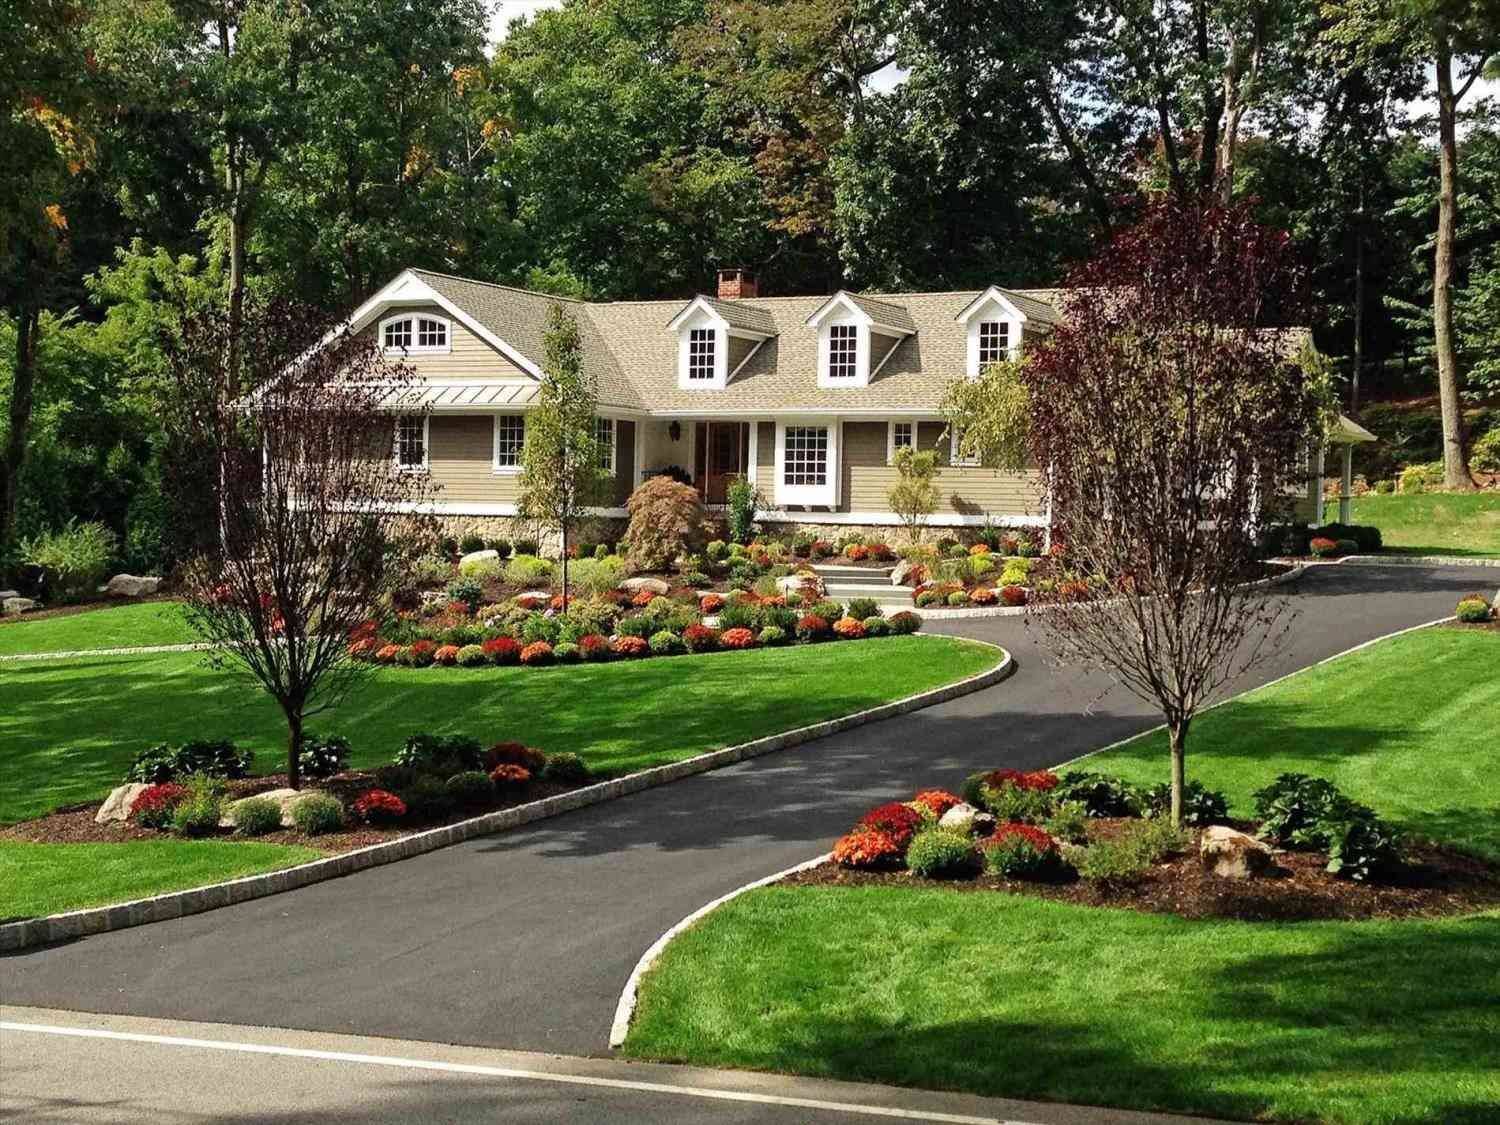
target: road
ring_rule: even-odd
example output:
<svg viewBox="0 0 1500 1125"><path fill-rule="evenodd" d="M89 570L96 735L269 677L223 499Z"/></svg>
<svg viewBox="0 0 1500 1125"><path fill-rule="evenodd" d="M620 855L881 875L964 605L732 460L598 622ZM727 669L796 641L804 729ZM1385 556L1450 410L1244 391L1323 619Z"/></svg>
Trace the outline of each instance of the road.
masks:
<svg viewBox="0 0 1500 1125"><path fill-rule="evenodd" d="M1053 669L1017 618L946 621L933 629L1004 644L1018 661L1018 673L996 687L948 703L511 832L292 892L173 921L110 933L0 959L0 1000L7 1004L585 1056L603 1054L618 994L640 953L679 918L739 885L817 854L864 809L922 786L953 786L975 769L1007 765L1031 769L1057 763L1156 725L1149 709L1101 677ZM1447 615L1461 593L1495 585L1495 570L1346 566L1314 569L1296 587L1297 625L1278 656L1232 686L1242 691L1380 635Z"/></svg>

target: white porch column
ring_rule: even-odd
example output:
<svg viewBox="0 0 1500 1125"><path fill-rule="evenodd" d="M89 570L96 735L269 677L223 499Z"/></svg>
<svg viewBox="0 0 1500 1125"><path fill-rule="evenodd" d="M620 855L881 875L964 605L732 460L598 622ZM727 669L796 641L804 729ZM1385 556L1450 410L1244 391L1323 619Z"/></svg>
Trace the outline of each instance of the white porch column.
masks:
<svg viewBox="0 0 1500 1125"><path fill-rule="evenodd" d="M1342 447L1341 488L1339 503L1339 522L1346 525L1351 523L1352 469L1352 444L1346 442Z"/></svg>

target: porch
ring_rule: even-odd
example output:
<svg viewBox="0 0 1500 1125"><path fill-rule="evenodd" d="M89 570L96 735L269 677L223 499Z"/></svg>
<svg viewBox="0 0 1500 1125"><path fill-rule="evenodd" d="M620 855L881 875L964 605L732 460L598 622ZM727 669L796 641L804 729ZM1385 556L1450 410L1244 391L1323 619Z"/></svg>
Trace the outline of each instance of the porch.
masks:
<svg viewBox="0 0 1500 1125"><path fill-rule="evenodd" d="M641 421L641 439L638 463L638 482L654 475L668 474L692 484L708 506L726 505L728 486L737 475L755 478L760 433L759 422L718 419L671 419L649 418ZM766 471L766 485L770 484L770 473Z"/></svg>

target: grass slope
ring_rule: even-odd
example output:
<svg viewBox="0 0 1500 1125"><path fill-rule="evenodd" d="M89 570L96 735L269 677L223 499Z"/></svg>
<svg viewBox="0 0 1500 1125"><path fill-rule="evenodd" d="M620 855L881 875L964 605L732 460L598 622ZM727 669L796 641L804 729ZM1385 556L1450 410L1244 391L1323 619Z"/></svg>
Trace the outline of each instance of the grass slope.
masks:
<svg viewBox="0 0 1500 1125"><path fill-rule="evenodd" d="M320 857L314 849L269 844L165 839L116 844L37 844L0 840L0 921L40 915L129 900L291 866Z"/></svg>
<svg viewBox="0 0 1500 1125"><path fill-rule="evenodd" d="M60 616L17 620L0 625L0 655L14 655L26 653L48 653L191 643L200 640L185 620L179 603L162 601L130 604Z"/></svg>
<svg viewBox="0 0 1500 1125"><path fill-rule="evenodd" d="M976 674L996 664L995 648L950 638L914 636L812 646L548 669L378 669L334 710L313 720L313 731L342 733L352 741L357 768L385 763L408 735L422 731L466 733L486 741L520 739L547 751L579 751L598 772L627 772L850 713ZM2 667L5 703L0 715L0 824L25 819L65 805L102 797L123 775L133 755L144 746L193 738L229 738L256 751L256 771L273 772L282 766L284 723L269 697L243 675L209 669L199 653L27 661Z"/></svg>
<svg viewBox="0 0 1500 1125"><path fill-rule="evenodd" d="M1500 675L1500 634L1439 628L1406 634L1314 668L1205 712L1189 731L1187 775L1227 794L1233 812L1252 812L1251 794L1280 772L1293 771L1327 777L1345 791L1410 830L1464 847L1500 863ZM1166 736L1158 731L1081 762L1078 767L1118 774L1143 783L1163 780L1169 775Z"/></svg>
<svg viewBox="0 0 1500 1125"><path fill-rule="evenodd" d="M1371 494L1352 500L1351 523L1380 527L1385 548L1407 554L1500 557L1500 492L1471 494ZM1336 500L1325 508L1325 519L1337 520L1338 507Z"/></svg>
<svg viewBox="0 0 1500 1125"><path fill-rule="evenodd" d="M649 977L625 1053L652 1058L1123 1107L1348 1123L1492 1120L1500 1095L1494 1048L1500 1040L1500 914L1395 923L1215 924L995 895L959 895L935 888L772 888L740 897L677 939Z"/></svg>

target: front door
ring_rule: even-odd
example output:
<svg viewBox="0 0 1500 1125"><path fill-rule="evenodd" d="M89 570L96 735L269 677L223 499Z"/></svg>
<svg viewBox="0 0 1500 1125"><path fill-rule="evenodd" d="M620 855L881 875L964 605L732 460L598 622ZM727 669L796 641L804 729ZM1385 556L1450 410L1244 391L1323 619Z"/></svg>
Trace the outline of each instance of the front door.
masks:
<svg viewBox="0 0 1500 1125"><path fill-rule="evenodd" d="M697 426L697 476L699 490L707 504L726 504L728 484L734 476L746 473L748 469L748 424L737 422L699 422Z"/></svg>

